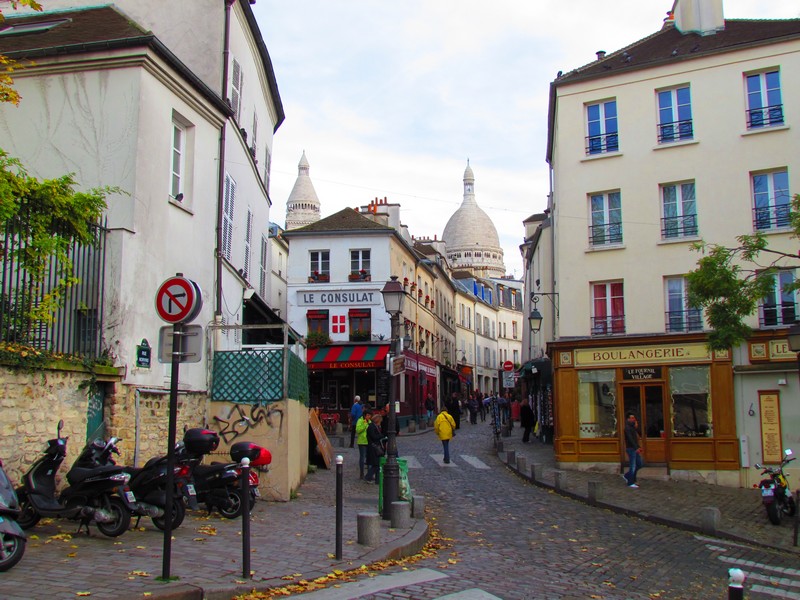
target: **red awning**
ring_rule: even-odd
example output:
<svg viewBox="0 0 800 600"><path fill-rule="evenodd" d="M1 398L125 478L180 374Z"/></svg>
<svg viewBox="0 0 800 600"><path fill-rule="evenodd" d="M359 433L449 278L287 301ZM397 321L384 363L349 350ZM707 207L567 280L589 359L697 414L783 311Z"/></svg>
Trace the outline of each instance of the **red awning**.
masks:
<svg viewBox="0 0 800 600"><path fill-rule="evenodd" d="M307 349L307 366L311 369L346 369L369 368L385 368L385 360L389 350L389 345L363 345L356 345L327 346Z"/></svg>

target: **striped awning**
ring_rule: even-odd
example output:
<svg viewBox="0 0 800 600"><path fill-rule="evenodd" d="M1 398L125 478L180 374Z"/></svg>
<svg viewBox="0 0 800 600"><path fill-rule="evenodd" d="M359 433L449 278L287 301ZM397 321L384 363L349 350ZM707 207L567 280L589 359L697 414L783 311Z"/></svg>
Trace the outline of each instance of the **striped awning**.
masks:
<svg viewBox="0 0 800 600"><path fill-rule="evenodd" d="M389 345L365 345L358 345L326 346L307 350L307 366L311 369L346 369L369 368L385 368L385 360L389 350Z"/></svg>

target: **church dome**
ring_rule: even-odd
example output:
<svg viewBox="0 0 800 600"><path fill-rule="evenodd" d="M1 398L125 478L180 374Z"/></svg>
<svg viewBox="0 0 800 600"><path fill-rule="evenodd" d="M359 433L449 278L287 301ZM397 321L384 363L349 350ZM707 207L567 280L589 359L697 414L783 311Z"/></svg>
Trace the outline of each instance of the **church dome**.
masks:
<svg viewBox="0 0 800 600"><path fill-rule="evenodd" d="M474 174L468 163L463 176L464 194L462 204L450 218L445 227L442 237L446 245L448 259L452 267L471 270L476 276L491 277L501 277L505 275L505 269L503 261L503 251L500 245L497 230L487 213L477 205L474 190Z"/></svg>
<svg viewBox="0 0 800 600"><path fill-rule="evenodd" d="M320 203L309 175L310 167L304 151L298 165L298 176L287 201L286 230L296 229L316 222L320 220Z"/></svg>

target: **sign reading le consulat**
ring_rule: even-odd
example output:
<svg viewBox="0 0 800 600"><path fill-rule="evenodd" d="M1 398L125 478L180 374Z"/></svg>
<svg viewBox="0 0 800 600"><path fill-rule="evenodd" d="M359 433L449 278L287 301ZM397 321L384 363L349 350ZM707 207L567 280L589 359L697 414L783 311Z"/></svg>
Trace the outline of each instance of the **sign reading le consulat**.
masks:
<svg viewBox="0 0 800 600"><path fill-rule="evenodd" d="M574 350L575 366L591 366L643 364L663 364L679 362L695 362L708 361L712 358L704 342L695 344L641 346L606 348L578 349Z"/></svg>
<svg viewBox="0 0 800 600"><path fill-rule="evenodd" d="M338 306L375 305L379 303L380 294L375 291L349 291L327 290L325 291L306 291L298 292L297 296L298 306Z"/></svg>

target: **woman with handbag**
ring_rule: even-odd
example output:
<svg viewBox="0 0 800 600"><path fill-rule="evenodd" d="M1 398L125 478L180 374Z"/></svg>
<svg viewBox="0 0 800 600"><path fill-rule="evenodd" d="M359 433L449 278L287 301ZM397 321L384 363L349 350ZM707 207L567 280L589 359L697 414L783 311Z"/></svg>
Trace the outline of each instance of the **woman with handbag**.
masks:
<svg viewBox="0 0 800 600"><path fill-rule="evenodd" d="M368 470L364 480L368 482L373 482L378 483L378 471L380 462L380 458L384 455L385 450L382 441L383 437L380 426L382 419L382 415L376 413L370 421L366 431L367 441L367 460Z"/></svg>

